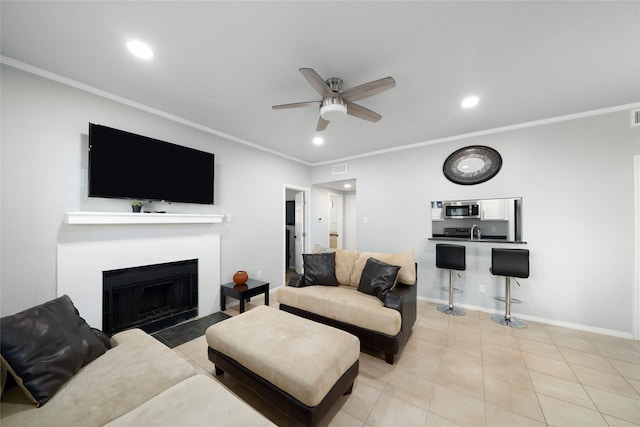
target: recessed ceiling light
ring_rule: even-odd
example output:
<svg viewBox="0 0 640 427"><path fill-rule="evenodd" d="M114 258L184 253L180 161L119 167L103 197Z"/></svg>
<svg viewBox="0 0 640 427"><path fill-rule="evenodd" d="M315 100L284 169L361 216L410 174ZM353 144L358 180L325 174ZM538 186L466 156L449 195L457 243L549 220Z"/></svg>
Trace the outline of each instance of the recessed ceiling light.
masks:
<svg viewBox="0 0 640 427"><path fill-rule="evenodd" d="M313 143L316 145L320 145L324 143L324 139L322 137L318 136L317 136L313 138Z"/></svg>
<svg viewBox="0 0 640 427"><path fill-rule="evenodd" d="M342 187L349 189L347 188L351 188L351 184L347 184L349 183L343 185L345 186Z"/></svg>
<svg viewBox="0 0 640 427"><path fill-rule="evenodd" d="M150 59L154 57L154 53L152 49L146 44L140 41L136 40L131 41L127 42L126 46L131 53L140 58L145 59Z"/></svg>
<svg viewBox="0 0 640 427"><path fill-rule="evenodd" d="M462 100L461 106L464 108L469 109L467 108L472 108L478 105L480 99L476 96L468 96Z"/></svg>

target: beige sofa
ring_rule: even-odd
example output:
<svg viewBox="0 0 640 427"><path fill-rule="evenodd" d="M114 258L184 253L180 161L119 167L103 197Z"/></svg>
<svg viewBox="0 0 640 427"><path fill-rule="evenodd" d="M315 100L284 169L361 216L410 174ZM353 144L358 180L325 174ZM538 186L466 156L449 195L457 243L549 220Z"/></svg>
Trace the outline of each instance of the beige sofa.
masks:
<svg viewBox="0 0 640 427"><path fill-rule="evenodd" d="M132 329L114 335L111 340L113 347L84 367L60 388L52 398L38 408L25 395L18 386L3 391L2 397L0 425L4 427L17 426L113 426L176 425L265 426L273 424L225 388L209 375L197 374L193 366L159 341L138 329Z"/></svg>
<svg viewBox="0 0 640 427"><path fill-rule="evenodd" d="M395 356L399 353L409 337L416 319L417 293L416 267L413 250L394 254L365 252L350 250L336 250L335 255L335 276L338 286L304 285L304 276L295 276L287 285L278 289L277 298L281 309L300 316L336 327L356 335L360 340L362 345L384 353L387 363L393 364ZM396 285L382 298L358 291L363 270L370 257L388 264L400 266Z"/></svg>

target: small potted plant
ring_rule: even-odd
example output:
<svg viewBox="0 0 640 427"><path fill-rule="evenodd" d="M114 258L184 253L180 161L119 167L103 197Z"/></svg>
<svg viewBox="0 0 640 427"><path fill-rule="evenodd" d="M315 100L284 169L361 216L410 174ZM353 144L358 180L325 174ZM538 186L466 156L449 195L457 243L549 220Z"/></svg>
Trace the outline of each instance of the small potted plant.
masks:
<svg viewBox="0 0 640 427"><path fill-rule="evenodd" d="M141 212L142 206L143 206L143 202L137 201L132 201L131 203L132 211L137 213Z"/></svg>

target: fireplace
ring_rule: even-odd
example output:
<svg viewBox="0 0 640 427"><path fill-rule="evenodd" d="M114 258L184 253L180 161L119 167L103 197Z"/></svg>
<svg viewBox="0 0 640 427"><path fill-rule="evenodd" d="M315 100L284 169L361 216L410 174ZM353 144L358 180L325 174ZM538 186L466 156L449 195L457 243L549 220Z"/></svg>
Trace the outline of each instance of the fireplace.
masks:
<svg viewBox="0 0 640 427"><path fill-rule="evenodd" d="M197 229L189 232L195 225L164 226L158 230L147 231L150 235L142 237L142 231L133 232L132 227L121 228L108 225L74 225L62 230L57 249L57 296L69 295L82 316L90 326L103 330L103 272L140 266L145 266L184 260L198 259L198 316L202 317L220 310L220 264L221 256L219 235ZM167 235L172 233L180 233L180 235Z"/></svg>
<svg viewBox="0 0 640 427"><path fill-rule="evenodd" d="M102 330L110 335L129 328L139 328L147 332L152 333L198 315L198 259L189 260L103 271L103 305Z"/></svg>

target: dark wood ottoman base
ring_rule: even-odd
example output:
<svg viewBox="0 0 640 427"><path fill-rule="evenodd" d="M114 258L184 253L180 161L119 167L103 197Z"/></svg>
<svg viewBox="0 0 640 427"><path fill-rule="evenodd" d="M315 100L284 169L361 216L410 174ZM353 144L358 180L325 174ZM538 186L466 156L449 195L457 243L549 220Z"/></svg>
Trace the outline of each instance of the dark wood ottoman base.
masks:
<svg viewBox="0 0 640 427"><path fill-rule="evenodd" d="M242 384L255 392L271 405L296 421L306 426L314 426L325 416L340 397L351 393L354 381L358 374L359 366L358 360L342 375L319 404L313 407L309 407L263 378L257 375L229 357L208 346L208 359L215 364L215 372L217 376L227 372Z"/></svg>

